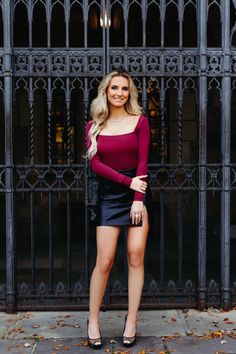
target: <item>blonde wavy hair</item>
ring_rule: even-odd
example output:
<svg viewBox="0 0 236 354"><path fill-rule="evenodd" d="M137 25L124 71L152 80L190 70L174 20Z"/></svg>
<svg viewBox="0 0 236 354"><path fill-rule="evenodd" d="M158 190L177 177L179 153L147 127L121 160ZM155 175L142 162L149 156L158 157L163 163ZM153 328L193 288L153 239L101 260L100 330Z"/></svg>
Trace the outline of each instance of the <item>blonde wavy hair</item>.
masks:
<svg viewBox="0 0 236 354"><path fill-rule="evenodd" d="M143 111L142 107L138 103L138 91L129 73L124 70L119 69L111 72L104 76L98 87L98 94L96 98L92 102L90 108L90 113L92 117L92 125L89 131L89 137L91 141L91 145L87 152L87 157L90 159L96 154L97 150L97 137L99 133L103 128L109 116L109 110L107 100L107 89L113 77L119 76L123 77L127 79L129 84L129 96L128 100L125 105L125 109L128 114L137 115L141 115Z"/></svg>

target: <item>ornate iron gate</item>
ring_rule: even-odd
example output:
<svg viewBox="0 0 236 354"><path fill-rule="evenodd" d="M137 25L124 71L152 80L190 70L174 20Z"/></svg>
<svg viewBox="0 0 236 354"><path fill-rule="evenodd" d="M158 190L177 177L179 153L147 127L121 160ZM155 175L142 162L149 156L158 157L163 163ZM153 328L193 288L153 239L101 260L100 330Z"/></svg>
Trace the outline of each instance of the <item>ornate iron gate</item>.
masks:
<svg viewBox="0 0 236 354"><path fill-rule="evenodd" d="M91 100L95 95L100 78L110 69L122 66L131 72L140 91L140 97L150 122L151 140L149 172L152 195L152 220L146 255L146 277L142 300L142 307L192 307L221 306L228 308L236 303L235 245L236 233L235 207L236 173L235 117L236 97L236 33L235 0L20 0L8 1L0 0L0 195L0 256L0 308L13 313L16 309L65 308L87 309L89 277L95 258L96 179L84 158L84 128ZM125 236L126 230L120 237L116 260L104 301L104 308L124 308L127 302Z"/></svg>

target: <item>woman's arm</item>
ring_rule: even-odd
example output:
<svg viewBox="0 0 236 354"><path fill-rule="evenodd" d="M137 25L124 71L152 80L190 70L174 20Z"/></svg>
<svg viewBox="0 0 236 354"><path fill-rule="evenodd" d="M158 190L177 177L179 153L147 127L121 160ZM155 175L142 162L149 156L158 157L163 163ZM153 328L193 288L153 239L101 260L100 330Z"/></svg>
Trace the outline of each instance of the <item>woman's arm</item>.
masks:
<svg viewBox="0 0 236 354"><path fill-rule="evenodd" d="M150 135L150 131L148 119L144 117L142 122L139 127L137 131L138 139L138 150L137 157L138 161L137 165L136 176L143 175L147 175L147 166L149 153ZM139 192L135 192L134 197L134 201L143 201L144 197L144 194Z"/></svg>

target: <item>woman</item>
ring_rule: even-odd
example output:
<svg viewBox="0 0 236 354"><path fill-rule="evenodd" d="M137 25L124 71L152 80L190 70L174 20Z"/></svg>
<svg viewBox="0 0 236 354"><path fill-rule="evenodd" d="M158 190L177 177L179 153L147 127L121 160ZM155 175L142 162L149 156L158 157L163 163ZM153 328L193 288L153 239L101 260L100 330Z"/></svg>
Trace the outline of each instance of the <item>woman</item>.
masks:
<svg viewBox="0 0 236 354"><path fill-rule="evenodd" d="M88 345L94 349L100 349L102 345L102 340L99 329L99 312L110 272L113 264L119 235L122 226L128 226L127 242L128 270L128 313L125 319L123 338L123 346L132 347L136 341L136 318L141 296L144 280L144 255L148 231L148 217L146 208L144 204L144 198L147 185L146 179L150 134L148 120L142 113L142 109L138 103L138 91L128 73L122 69L110 73L103 78L98 89L98 95L91 104L91 112L92 120L86 124L87 154L93 171L98 174L99 182L98 195L99 199L98 208L98 219L96 232L97 246L97 256L96 265L91 276L88 327Z"/></svg>

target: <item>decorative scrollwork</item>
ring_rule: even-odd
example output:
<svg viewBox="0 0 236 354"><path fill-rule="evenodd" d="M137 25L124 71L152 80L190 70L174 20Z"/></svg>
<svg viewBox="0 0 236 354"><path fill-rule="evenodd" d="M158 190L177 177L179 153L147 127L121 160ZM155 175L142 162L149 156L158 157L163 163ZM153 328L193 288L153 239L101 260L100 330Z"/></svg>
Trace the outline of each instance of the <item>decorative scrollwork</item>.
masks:
<svg viewBox="0 0 236 354"><path fill-rule="evenodd" d="M169 52L171 53L166 53L164 56L164 62L165 72L169 74L177 73L179 70L179 52Z"/></svg>
<svg viewBox="0 0 236 354"><path fill-rule="evenodd" d="M118 293L122 292L123 288L122 283L120 280L115 280L115 281L112 287L112 292L117 293Z"/></svg>
<svg viewBox="0 0 236 354"><path fill-rule="evenodd" d="M88 208L90 220L93 221L97 218L96 217L97 214L95 206L88 205L90 206Z"/></svg>
<svg viewBox="0 0 236 354"><path fill-rule="evenodd" d="M231 171L231 188L234 189L236 188L236 168L235 164L232 164Z"/></svg>
<svg viewBox="0 0 236 354"><path fill-rule="evenodd" d="M221 56L222 55L221 52L209 52L208 55L208 59L207 72L211 75L218 75L222 73L222 69Z"/></svg>
<svg viewBox="0 0 236 354"><path fill-rule="evenodd" d="M84 288L81 282L79 281L78 281L74 284L73 291L73 295L77 296L84 292Z"/></svg>
<svg viewBox="0 0 236 354"><path fill-rule="evenodd" d="M44 165L40 165L39 167L33 166L18 166L16 169L16 188L18 191L23 189L44 190L56 189L65 190L72 190L82 192L84 188L84 167L83 165L76 167L71 168L60 166L51 167Z"/></svg>
<svg viewBox="0 0 236 354"><path fill-rule="evenodd" d="M111 53L110 61L111 59L111 67L112 69L116 69L124 66L124 56L123 54L119 54L117 53L113 55Z"/></svg>
<svg viewBox="0 0 236 354"><path fill-rule="evenodd" d="M217 166L208 166L207 169L207 188L210 190L217 190L221 188L222 171L220 167L220 166L215 165Z"/></svg>
<svg viewBox="0 0 236 354"><path fill-rule="evenodd" d="M37 292L37 294L43 297L47 295L48 293L46 284L43 282L41 282L38 287Z"/></svg>
<svg viewBox="0 0 236 354"><path fill-rule="evenodd" d="M161 71L161 55L159 54L149 53L151 54L147 56L147 65L146 63L147 70L147 74L150 75L160 75Z"/></svg>
<svg viewBox="0 0 236 354"><path fill-rule="evenodd" d="M152 279L148 285L148 288L150 292L156 292L158 289L158 285L156 281L157 280Z"/></svg>
<svg viewBox="0 0 236 354"><path fill-rule="evenodd" d="M70 68L71 73L76 74L84 72L85 58L83 56L79 56L73 55L69 58Z"/></svg>
<svg viewBox="0 0 236 354"><path fill-rule="evenodd" d="M1 188L4 189L5 187L5 168L0 166L0 190Z"/></svg>
<svg viewBox="0 0 236 354"><path fill-rule="evenodd" d="M183 55L183 70L184 74L189 74L194 75L192 74L197 74L197 51L196 53L190 52L184 52Z"/></svg>
<svg viewBox="0 0 236 354"><path fill-rule="evenodd" d="M2 52L0 52L0 73L3 73L4 67L4 57Z"/></svg>
<svg viewBox="0 0 236 354"><path fill-rule="evenodd" d="M48 57L46 53L38 53L37 55L33 55L32 59L33 63L32 62L33 68L33 73L42 75L47 73L48 63Z"/></svg>
<svg viewBox="0 0 236 354"><path fill-rule="evenodd" d="M221 300L220 299L221 296L219 286L217 282L213 279L211 279L207 288L207 302L211 304L213 303L214 304L219 305Z"/></svg>
<svg viewBox="0 0 236 354"><path fill-rule="evenodd" d="M66 74L66 54L65 52L61 52L59 53L55 53L55 54L51 56L51 67L52 73L58 75L62 74Z"/></svg>
<svg viewBox="0 0 236 354"><path fill-rule="evenodd" d="M29 295L31 287L25 282L22 282L22 283L18 285L18 295L22 297L24 297L28 295Z"/></svg>
<svg viewBox="0 0 236 354"><path fill-rule="evenodd" d="M142 73L143 70L142 69L143 58L140 54L136 53L128 54L128 69L132 75L133 74Z"/></svg>
<svg viewBox="0 0 236 354"><path fill-rule="evenodd" d="M97 74L101 74L102 72L102 57L98 55L93 55L88 57L89 61L88 68L90 73Z"/></svg>
<svg viewBox="0 0 236 354"><path fill-rule="evenodd" d="M232 58L232 63L231 68L232 66L232 71L235 75L236 71L236 55L233 55Z"/></svg>
<svg viewBox="0 0 236 354"><path fill-rule="evenodd" d="M15 57L15 65L14 70L16 75L26 75L29 73L30 67L30 59L29 61L30 56L30 52L25 52L25 51L23 52L18 52L16 56Z"/></svg>
<svg viewBox="0 0 236 354"><path fill-rule="evenodd" d="M65 294L65 286L63 282L61 281L60 280L56 286L55 291L55 292L57 295L61 295Z"/></svg>
<svg viewBox="0 0 236 354"><path fill-rule="evenodd" d="M166 168L168 167L162 168L163 167L155 168L150 165L148 172L149 173L150 185L157 189L161 189L166 188L169 190L173 190L184 189L188 190L193 189L197 189L198 181L198 171L197 167L193 166L185 167L172 167Z"/></svg>

